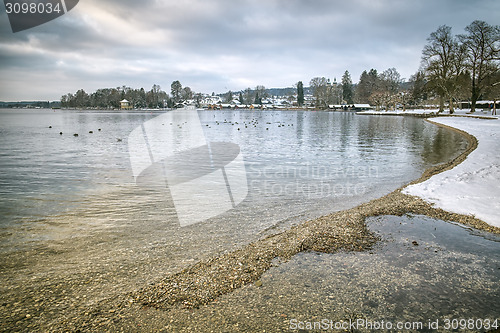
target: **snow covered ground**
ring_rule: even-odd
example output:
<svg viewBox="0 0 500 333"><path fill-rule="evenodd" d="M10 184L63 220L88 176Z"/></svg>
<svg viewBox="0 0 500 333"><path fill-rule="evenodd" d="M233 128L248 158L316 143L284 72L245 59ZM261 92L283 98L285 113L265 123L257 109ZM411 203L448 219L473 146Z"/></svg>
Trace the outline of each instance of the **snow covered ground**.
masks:
<svg viewBox="0 0 500 333"><path fill-rule="evenodd" d="M425 114L427 115L434 114L438 114L438 109L416 109L414 110L408 110L404 111L400 110L392 111L377 111L373 110L361 111L357 112L357 114L364 115L421 115ZM456 109L454 115L457 116L482 117L492 117L492 111L488 110L476 109L476 112L473 114L469 114L470 109ZM449 111L445 110L442 114L445 115L449 115ZM499 117L500 113L500 109L497 110L497 115L493 117Z"/></svg>
<svg viewBox="0 0 500 333"><path fill-rule="evenodd" d="M474 135L478 140L478 147L467 158L464 162L452 169L436 175L424 182L406 187L402 193L418 196L440 208L452 212L474 216L493 226L500 227L500 119L491 120L461 117L444 117L432 118L431 121L460 129ZM482 112L475 112L474 116L483 115ZM465 114L462 110L459 114ZM484 116L492 114L488 112Z"/></svg>

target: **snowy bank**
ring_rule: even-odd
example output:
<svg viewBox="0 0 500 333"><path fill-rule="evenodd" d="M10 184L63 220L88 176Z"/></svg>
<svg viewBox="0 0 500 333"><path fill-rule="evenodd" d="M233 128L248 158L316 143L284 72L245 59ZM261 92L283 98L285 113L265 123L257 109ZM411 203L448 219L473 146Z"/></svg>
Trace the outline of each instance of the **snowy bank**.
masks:
<svg viewBox="0 0 500 333"><path fill-rule="evenodd" d="M439 113L438 109L412 109L404 111L402 110L384 111L386 110L380 111L372 110L355 112L359 115L376 115L405 116L439 116L437 115L446 116L450 116L448 109L441 113ZM473 118L482 117L488 118L493 117L500 117L497 115L492 115L492 110L485 110L477 109L475 113L470 114L470 109L456 109L453 116L468 117L475 117ZM499 109L496 114L500 114L500 110Z"/></svg>
<svg viewBox="0 0 500 333"><path fill-rule="evenodd" d="M436 175L424 182L409 186L403 189L403 193L420 197L425 200L444 210L465 215L472 215L493 226L500 227L500 119L489 120L460 117L437 117L430 121L450 126L464 131L476 137L478 141L478 147L467 158L464 162L452 169Z"/></svg>
<svg viewBox="0 0 500 333"><path fill-rule="evenodd" d="M386 110L378 111L374 110L362 111L356 112L356 114L363 115L395 115L399 116L418 115L437 115L439 110L435 109L416 109L414 110L408 110L404 111L400 110L390 111L384 111Z"/></svg>

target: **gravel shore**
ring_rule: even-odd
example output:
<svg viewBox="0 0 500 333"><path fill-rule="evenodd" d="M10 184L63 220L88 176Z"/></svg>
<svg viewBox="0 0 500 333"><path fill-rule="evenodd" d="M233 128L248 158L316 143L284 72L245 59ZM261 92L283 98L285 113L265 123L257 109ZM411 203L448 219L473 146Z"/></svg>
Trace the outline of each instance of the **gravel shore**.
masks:
<svg viewBox="0 0 500 333"><path fill-rule="evenodd" d="M128 322L134 322L135 330L139 325L135 319L140 311L157 309L155 317L143 320L176 321L175 313L189 311L195 311L204 305L216 303L220 297L247 285L262 286L261 278L263 274L278 263L288 261L300 252L334 253L341 251L365 251L371 249L379 238L366 227L367 217L386 215L402 216L408 214L424 215L442 220L458 222L471 227L500 235L500 228L491 226L476 218L447 212L433 207L421 199L401 193L401 188L385 196L348 210L338 212L316 219L305 222L286 231L258 240L239 249L208 260L203 260L176 274L167 276L162 280L127 294L120 294L95 304L69 311L65 317L48 322L38 322L40 331L81 332L108 331L133 331ZM469 143L467 150L455 159L444 164L426 170L423 175L411 184L421 182L436 174L452 168L462 162L477 146L477 140L466 132L458 131L466 137ZM1 329L7 331L32 331L36 326L27 326L22 322L10 322Z"/></svg>

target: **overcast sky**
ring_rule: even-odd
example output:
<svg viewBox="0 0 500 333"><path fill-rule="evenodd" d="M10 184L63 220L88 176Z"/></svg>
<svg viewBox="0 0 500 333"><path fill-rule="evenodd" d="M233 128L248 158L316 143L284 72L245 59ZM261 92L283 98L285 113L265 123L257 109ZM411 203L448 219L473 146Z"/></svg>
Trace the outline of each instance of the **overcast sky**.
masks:
<svg viewBox="0 0 500 333"><path fill-rule="evenodd" d="M218 93L263 85L269 88L292 86L300 80L307 86L311 78L318 76L339 80L346 69L350 71L354 83L358 81L362 71L374 68L381 71L394 66L406 79L419 68L421 52L427 37L441 25L450 25L455 34L463 33L464 27L477 19L496 25L500 23L500 1L495 0L259 0L80 0L79 4L64 16L32 29L13 34L3 5L0 16L0 100L7 101L29 100L59 100L62 94L82 89L90 93L99 88L126 86L149 89L154 84L158 84L169 93L171 81L179 80L183 86L190 86L195 92Z"/></svg>

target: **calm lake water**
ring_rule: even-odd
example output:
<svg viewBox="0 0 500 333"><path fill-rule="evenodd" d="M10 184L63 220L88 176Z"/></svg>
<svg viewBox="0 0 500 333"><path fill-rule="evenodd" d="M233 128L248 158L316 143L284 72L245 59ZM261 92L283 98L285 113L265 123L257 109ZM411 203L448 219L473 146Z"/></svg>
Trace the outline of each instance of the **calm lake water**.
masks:
<svg viewBox="0 0 500 333"><path fill-rule="evenodd" d="M45 110L0 110L0 310L1 326L31 331L62 318L71 318L85 312L85 308L105 298L140 288L202 260L229 251L308 219L347 208L383 195L420 176L424 169L458 155L467 144L459 134L412 117L371 117L339 112L267 111L218 111L132 112Z"/></svg>
<svg viewBox="0 0 500 333"><path fill-rule="evenodd" d="M194 113L199 120L206 143L223 142L237 144L244 162L248 188L243 188L243 201L235 208L189 227L190 238L206 232L237 234L246 239L313 217L350 207L389 192L415 178L428 166L447 160L459 152L466 144L461 136L414 118L356 116L352 113L285 111L175 111L175 117L161 118L164 113L152 112L68 111L63 110L0 110L0 226L2 233L2 250L7 251L32 241L57 239L80 236L92 229L119 228L122 223L135 223L152 232L161 224L170 226L169 235L182 229L171 196L161 186L138 186L132 174L129 135L146 122L158 119L171 122L161 124L167 133L185 126L190 133L197 129L190 128ZM190 156L183 156L183 169L196 170L200 161ZM180 200L192 197L192 188L181 188ZM181 231L176 237L184 237L187 231ZM185 205L197 203L192 200Z"/></svg>

